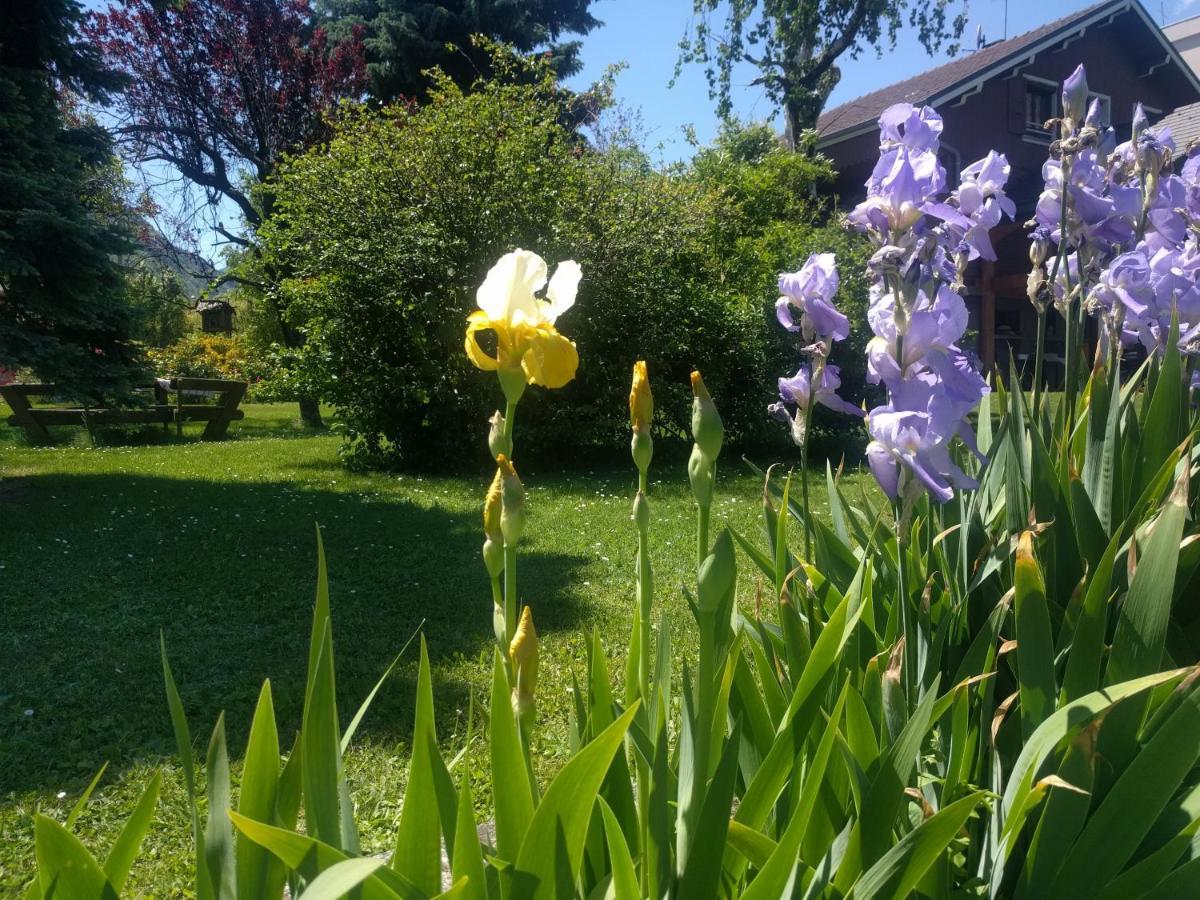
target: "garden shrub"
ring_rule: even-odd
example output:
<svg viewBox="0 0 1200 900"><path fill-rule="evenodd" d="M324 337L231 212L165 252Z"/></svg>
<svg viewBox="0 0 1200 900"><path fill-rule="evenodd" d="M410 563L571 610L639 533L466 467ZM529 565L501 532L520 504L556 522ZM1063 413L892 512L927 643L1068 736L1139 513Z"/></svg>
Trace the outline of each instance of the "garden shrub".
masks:
<svg viewBox="0 0 1200 900"><path fill-rule="evenodd" d="M428 105L347 110L328 145L287 161L273 185L275 214L261 229L264 269L288 274L275 282L273 302L308 336L296 368L321 396L339 409L354 459L403 456L410 462L445 459L502 402L496 392L480 385L462 353L462 326L474 303L474 290L495 258L516 246L532 249L551 262L574 258L585 274L577 304L559 323L584 357L576 379L549 405L533 393L522 406L522 423L534 452L610 446L623 426L622 403L630 358L645 358L664 384L686 385L689 370L699 366L726 409L731 440L748 443L777 433L764 418L772 374L784 374L786 353L769 312L778 266L798 267L802 257L780 262L800 245L772 244L770 223L789 217L791 229L811 234L808 200L828 168L794 155L768 153L770 164L757 173L750 162L732 178L657 171L636 148L592 150L567 123L576 120L581 100L564 94L543 64L505 59L499 76L467 92L438 77ZM680 435L685 431L688 399L685 388L662 400L658 430ZM744 221L755 223L761 248L738 245ZM592 107L606 102L601 90Z"/></svg>
<svg viewBox="0 0 1200 900"><path fill-rule="evenodd" d="M190 333L169 346L148 351L155 374L160 377L185 377L225 379L249 382L249 396L255 400L282 399L273 383L277 378L277 367L272 359L259 353L240 335Z"/></svg>

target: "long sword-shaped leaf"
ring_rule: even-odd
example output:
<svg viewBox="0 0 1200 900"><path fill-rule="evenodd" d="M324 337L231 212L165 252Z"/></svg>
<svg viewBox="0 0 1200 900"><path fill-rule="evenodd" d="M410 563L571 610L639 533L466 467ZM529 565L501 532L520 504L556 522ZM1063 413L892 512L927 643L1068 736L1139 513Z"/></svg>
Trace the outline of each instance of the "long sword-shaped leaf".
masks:
<svg viewBox="0 0 1200 900"><path fill-rule="evenodd" d="M302 776L306 826L314 838L337 848L352 851L354 847L345 845L342 823L342 804L340 786L343 777L334 689L332 646L329 624L327 619L324 626L324 635L310 680L310 690L303 715L302 742Z"/></svg>
<svg viewBox="0 0 1200 900"><path fill-rule="evenodd" d="M1186 682L1178 689L1186 692L1181 704L1134 758L1093 813L1079 838L1065 860L1050 891L1050 896L1065 896L1067 892L1078 891L1081 896L1092 896L1119 874L1200 755L1200 688Z"/></svg>
<svg viewBox="0 0 1200 900"><path fill-rule="evenodd" d="M635 704L566 764L549 787L534 813L522 843L513 877L511 899L562 897L562 890L573 891L582 857L588 826L600 786L613 758L622 745L625 735L637 709Z"/></svg>
<svg viewBox="0 0 1200 900"><path fill-rule="evenodd" d="M94 857L80 841L55 820L40 814L35 817L35 853L42 896L51 897L55 900L117 900L117 892Z"/></svg>
<svg viewBox="0 0 1200 900"><path fill-rule="evenodd" d="M495 654L491 698L490 731L491 782L494 802L498 855L510 863L515 861L533 814L533 793L511 710L510 690L503 663L497 650Z"/></svg>
<svg viewBox="0 0 1200 900"><path fill-rule="evenodd" d="M195 768L191 736L183 706L169 662L165 645L165 637L160 631L160 647L167 701L178 751L191 813L194 848L194 870L196 878L196 900L212 900L214 895L204 847L205 834L201 826L195 781Z"/></svg>
<svg viewBox="0 0 1200 900"><path fill-rule="evenodd" d="M1095 716L1122 699L1181 677L1187 673L1188 669L1177 669L1157 673L1090 693L1059 708L1041 724L1032 737L1024 744L1009 776L1003 797L1002 810L1005 817L1009 816L1031 791L1037 773L1055 747L1065 738L1078 732L1094 720Z"/></svg>
<svg viewBox="0 0 1200 900"><path fill-rule="evenodd" d="M606 840L612 866L611 883L613 900L641 900L641 894L638 883L636 871L631 854L620 825L611 809L602 797L598 799L603 820Z"/></svg>
<svg viewBox="0 0 1200 900"><path fill-rule="evenodd" d="M910 896L924 875L942 854L986 795L985 791L977 791L945 807L902 838L865 872L855 885L852 894L855 900L874 900L878 898L905 898Z"/></svg>
<svg viewBox="0 0 1200 900"><path fill-rule="evenodd" d="M1185 465L1168 500L1164 505L1146 541L1145 549L1121 609L1106 674L1106 683L1112 684L1148 674L1158 669L1161 664L1173 598L1180 543L1187 513L1189 468Z"/></svg>
<svg viewBox="0 0 1200 900"><path fill-rule="evenodd" d="M232 811L228 814L238 831L270 851L289 869L295 871L306 882L311 883L323 872L342 862L353 858L340 850L312 837L245 818ZM374 869L358 887L357 900L394 900L398 896L406 900L426 900L426 896L398 873L385 865Z"/></svg>
<svg viewBox="0 0 1200 900"><path fill-rule="evenodd" d="M151 823L158 798L161 778L160 773L156 771L145 788L136 807L124 824L103 865L104 874L118 893L122 890L131 868Z"/></svg>
<svg viewBox="0 0 1200 900"><path fill-rule="evenodd" d="M787 896L784 892L796 868L801 844L808 829L835 740L849 689L847 684L843 689L826 725L825 731L812 758L797 806L775 850L742 896L742 900L775 900L780 897ZM734 873L740 875L744 865Z"/></svg>
<svg viewBox="0 0 1200 900"><path fill-rule="evenodd" d="M206 861L217 900L233 899L236 894L236 876L234 838L232 826L226 814L231 807L231 784L223 712L219 717L210 741L206 763L208 817L205 832L205 847Z"/></svg>
<svg viewBox="0 0 1200 900"><path fill-rule="evenodd" d="M435 785L431 753L437 753L431 676L426 645L422 636L411 760L392 866L426 894L433 895L441 889L441 820Z"/></svg>
<svg viewBox="0 0 1200 900"><path fill-rule="evenodd" d="M344 897L373 875L377 870L386 864L382 859L367 857L346 859L325 870L312 881L300 896L299 900L337 900Z"/></svg>
<svg viewBox="0 0 1200 900"><path fill-rule="evenodd" d="M904 798L904 791L917 764L919 753L932 718L940 676L937 676L918 704L901 733L884 758L864 800L861 812L851 831L845 853L834 879L834 886L845 893L865 869L873 865L884 856Z"/></svg>
<svg viewBox="0 0 1200 900"><path fill-rule="evenodd" d="M255 710L243 765L238 810L243 816L270 824L283 824L275 821L280 772L280 750L270 680L263 683ZM273 856L263 848L239 834L235 843L238 897L261 897L273 900L281 895L285 873Z"/></svg>
<svg viewBox="0 0 1200 900"><path fill-rule="evenodd" d="M1018 545L1015 573L1014 611L1016 624L1018 673L1020 696L1022 733L1027 739L1053 709L1057 691L1054 672L1054 649L1044 580L1033 551L1031 531L1025 530L1021 535Z"/></svg>

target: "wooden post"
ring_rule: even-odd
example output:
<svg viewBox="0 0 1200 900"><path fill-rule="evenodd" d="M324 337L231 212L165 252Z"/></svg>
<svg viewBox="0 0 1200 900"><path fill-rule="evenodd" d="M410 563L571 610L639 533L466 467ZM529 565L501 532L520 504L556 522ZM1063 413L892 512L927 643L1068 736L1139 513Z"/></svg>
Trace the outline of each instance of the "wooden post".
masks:
<svg viewBox="0 0 1200 900"><path fill-rule="evenodd" d="M231 421L233 420L233 414L237 409L247 390L248 386L246 382L229 382L223 391L218 405L219 415L209 421L202 436L203 440L218 440L224 437Z"/></svg>
<svg viewBox="0 0 1200 900"><path fill-rule="evenodd" d="M995 291L993 282L994 270L994 262L989 260L982 261L980 286L981 292L980 325L980 354L984 375L991 374L995 364Z"/></svg>
<svg viewBox="0 0 1200 900"><path fill-rule="evenodd" d="M35 418L28 397L31 388L48 391L52 389L47 385L30 385L12 384L0 387L0 392L12 411L13 415L9 417L9 424L22 426L33 439L39 441L50 441L51 436L47 429Z"/></svg>

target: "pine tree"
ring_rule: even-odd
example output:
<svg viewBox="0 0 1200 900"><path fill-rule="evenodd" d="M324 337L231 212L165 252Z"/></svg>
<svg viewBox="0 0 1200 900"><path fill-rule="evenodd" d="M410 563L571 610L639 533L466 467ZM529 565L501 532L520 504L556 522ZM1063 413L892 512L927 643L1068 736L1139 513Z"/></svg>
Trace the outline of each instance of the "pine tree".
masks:
<svg viewBox="0 0 1200 900"><path fill-rule="evenodd" d="M92 201L98 178L112 158L111 140L102 127L71 115L67 97L76 96L99 101L118 85L116 77L104 69L94 48L78 39L77 28L84 15L76 0L8 0L0 29L0 366L29 369L40 379L60 384L73 394L111 401L128 389L140 375L138 347L130 341L124 279L115 257L129 247L128 236L108 212Z"/></svg>
<svg viewBox="0 0 1200 900"><path fill-rule="evenodd" d="M462 88L489 74L490 52L473 44L471 36L480 35L511 45L523 54L543 49L549 56L559 77L571 76L581 69L579 40L560 41L565 34L585 35L601 23L589 13L590 0L394 0L320 0L318 5L334 35L364 25L373 95L386 103L398 99L423 100L430 83L424 71L437 66Z"/></svg>

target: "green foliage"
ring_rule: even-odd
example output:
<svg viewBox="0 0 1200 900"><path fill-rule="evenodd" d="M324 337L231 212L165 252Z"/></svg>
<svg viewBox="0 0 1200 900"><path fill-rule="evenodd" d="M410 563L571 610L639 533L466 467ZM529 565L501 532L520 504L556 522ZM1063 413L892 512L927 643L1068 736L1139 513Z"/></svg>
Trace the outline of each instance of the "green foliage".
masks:
<svg viewBox="0 0 1200 900"><path fill-rule="evenodd" d="M363 28L373 97L385 101L425 99L434 85L427 71L437 67L465 89L491 67L492 59L473 45L476 34L509 44L524 54L539 50L549 57L556 73L565 78L580 70L579 41L559 41L564 34L586 34L600 24L588 11L592 0L485 0L481 2L414 0L318 0L317 5L334 36L348 35L355 28Z"/></svg>
<svg viewBox="0 0 1200 900"><path fill-rule="evenodd" d="M501 402L493 383L480 380L461 349L467 314L475 307L474 290L496 259L516 246L534 249L551 263L574 258L586 273L576 305L558 324L581 350L578 377L561 392L530 391L521 412L529 452L613 446L624 427L629 360L643 357L665 377L662 431L683 435L686 373L702 361L712 392L723 400L732 439L757 441L769 432L761 411L771 399L771 381L789 365L767 312L780 259L803 248L762 224L764 247L737 248L738 259L724 260L711 239L734 228L722 221L726 214L759 223L804 207L791 195L805 184L804 198L827 168L773 157L761 175L739 171L726 179L746 183L728 192L718 177L679 177L653 171L638 153L590 151L562 122L565 102L548 69L497 57L518 68L525 81L497 78L466 94L446 78L437 79L427 106L348 112L327 148L291 159L275 182L276 214L260 231L267 265L292 274L278 285L276 303L308 337L293 369L320 395L340 409L352 454L445 461Z"/></svg>
<svg viewBox="0 0 1200 900"><path fill-rule="evenodd" d="M732 111L731 93L735 68L750 63L760 71L757 82L784 113L789 140L799 146L806 130L814 129L825 102L842 77L838 63L842 57L857 58L870 47L879 56L892 47L903 24L912 27L925 50L931 55L945 45L949 56L954 55L967 20L965 2L949 22L948 15L956 4L951 0L885 0L867 5L856 0L820 0L814 3L791 0L693 0L694 16L689 33L682 39L675 77L686 62L702 64L719 116L728 117ZM724 25L712 23L715 18L724 19Z"/></svg>
<svg viewBox="0 0 1200 900"><path fill-rule="evenodd" d="M126 291L131 317L131 333L136 340L151 348L166 348L183 338L188 329L188 298L176 275L160 267L144 263L136 266L126 274Z"/></svg>
<svg viewBox="0 0 1200 900"><path fill-rule="evenodd" d="M841 280L835 302L852 323L849 339L838 344L831 362L840 367L844 396L870 399L876 391L866 383L865 348L871 334L866 318L869 293L865 265L871 249L865 239L836 225L833 199L828 191L834 175L828 161L790 152L767 123L743 125L727 121L713 145L699 150L692 164L689 176L715 195L715 214L711 217L706 238L713 274L720 284L730 287L748 308L757 309L766 323L763 382L771 382L794 371L799 357L796 339L775 324L773 306L777 295L777 274L798 269L813 252L835 252ZM853 420L819 406L814 412L813 449L834 459L855 457L861 452L862 431ZM782 441L782 429L773 426L768 435L754 434Z"/></svg>
<svg viewBox="0 0 1200 900"><path fill-rule="evenodd" d="M765 549L728 529L707 540L711 481L692 486L698 510L697 570L685 588L697 644L677 677L670 664L673 627L664 621L647 646L649 610L631 608L630 673L647 670L642 654L659 654L652 676L627 677L624 697L615 695L602 644L594 638L574 689L571 751L543 790L531 766L531 747L540 739L530 696L519 706L518 632L507 659L495 654L489 720L494 847L480 844L466 779L452 777L466 753L447 763L438 744L432 672L424 644L416 682L414 746L394 852L387 866L359 852L358 818L349 798L336 699L330 589L321 540L301 735L286 762L270 737L271 693L264 686L255 715L254 765L244 768L239 812L233 813L223 716L217 719L205 766L207 813L202 826L188 723L163 651L167 697L191 798L198 898L248 896L235 879L250 844L269 853L297 896L328 897L355 889L367 898L660 896L769 897L901 897L1168 896L1193 880L1194 836L1200 828L1200 691L1190 597L1200 565L1195 546L1196 417L1160 423L1166 403L1179 400L1183 374L1173 341L1139 395L1128 384L1117 427L1106 435L1146 459L1166 455L1138 498L1115 506L1110 526L1075 530L1091 499L1071 485L1092 454L1112 455L1087 427L1091 414L1109 420L1102 399L1123 394L1116 375L1098 364L1075 412L1035 413L1015 378L1010 391L998 385L999 429L980 428L985 463L968 462L980 485L944 506L922 497L911 518L891 523L870 495L852 503L833 475L830 523L791 499L788 482L768 473L762 494ZM113 871L127 870L132 837L103 869L66 827L43 817L36 832L39 872L29 896L47 896L55 884L81 897L116 896ZM698 382L693 429L704 464L713 469L721 444L711 436L716 414ZM762 577L753 612L737 608L738 546ZM810 559L792 553L788 531L795 520L816 536ZM1098 666L1092 616L1113 650ZM129 820L133 836L145 831L145 799ZM290 799L272 805L257 800L286 783ZM1009 489L1013 458L1026 481L1023 492ZM1157 423L1181 444L1144 436ZM516 550L505 543L506 592ZM1112 565L1123 539L1130 564ZM1016 517L1003 507L1016 498L1025 506ZM307 812L302 832L294 815L302 801ZM437 868L441 842L450 873ZM636 581L651 579L639 561Z"/></svg>
<svg viewBox="0 0 1200 900"><path fill-rule="evenodd" d="M0 52L0 291L0 341L8 368L30 368L38 379L60 384L76 395L116 399L141 378L139 352L132 340L123 280L114 257L127 248L126 223L106 208L96 182L103 182L113 163L109 135L94 123L73 121L62 98L72 91L102 99L114 78L96 65L94 48L79 42L75 32L83 14L75 0L36 0L17 5L5 13L5 40Z"/></svg>
<svg viewBox="0 0 1200 900"><path fill-rule="evenodd" d="M289 399L276 361L269 353L265 354L239 333L232 336L194 332L186 335L168 346L150 350L148 354L156 375L160 377L189 377L245 380L250 384L249 393L254 400Z"/></svg>

